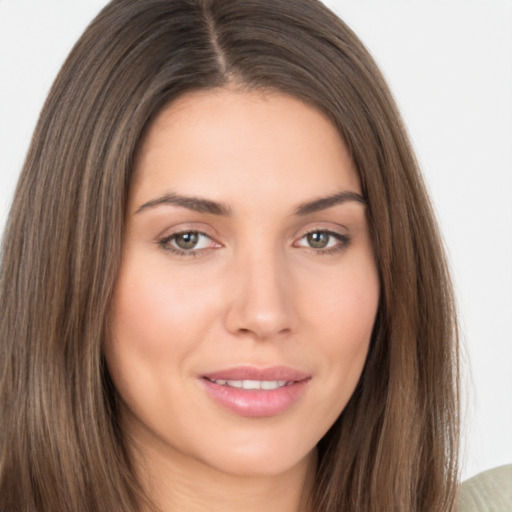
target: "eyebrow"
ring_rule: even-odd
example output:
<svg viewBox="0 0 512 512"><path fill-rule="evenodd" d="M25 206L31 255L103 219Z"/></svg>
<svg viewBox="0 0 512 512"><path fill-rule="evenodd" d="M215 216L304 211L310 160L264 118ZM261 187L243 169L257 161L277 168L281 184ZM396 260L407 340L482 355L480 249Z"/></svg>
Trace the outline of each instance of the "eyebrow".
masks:
<svg viewBox="0 0 512 512"><path fill-rule="evenodd" d="M297 207L294 213L297 215L302 216L317 212L334 206L348 202L353 201L366 205L368 203L363 196L355 192L349 191L343 191L335 194L324 197L308 202L303 203Z"/></svg>
<svg viewBox="0 0 512 512"><path fill-rule="evenodd" d="M223 216L228 216L231 214L231 210L227 205L207 199L189 196L184 196L170 193L172 194L166 194L160 197L147 202L137 209L136 214L144 210L156 207L162 205L169 205L182 207L197 212Z"/></svg>
<svg viewBox="0 0 512 512"><path fill-rule="evenodd" d="M222 216L231 216L231 211L230 207L222 203L202 198L190 196L184 196L172 193L169 193L145 203L136 210L135 215L145 210L164 205L179 206L196 212L205 213ZM320 211L341 204L352 201L367 205L367 201L360 194L350 191L343 191L337 193L300 204L295 210L294 215L303 216Z"/></svg>

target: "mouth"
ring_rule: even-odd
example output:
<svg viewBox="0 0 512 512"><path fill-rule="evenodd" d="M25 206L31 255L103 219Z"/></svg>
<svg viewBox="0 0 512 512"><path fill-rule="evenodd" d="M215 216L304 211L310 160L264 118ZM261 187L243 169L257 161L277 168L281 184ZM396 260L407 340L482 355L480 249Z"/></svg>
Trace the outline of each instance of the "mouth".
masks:
<svg viewBox="0 0 512 512"><path fill-rule="evenodd" d="M264 390L266 391L273 390L294 384L295 381L275 380L236 380L214 379L206 379L220 386L226 386L239 389L250 390Z"/></svg>
<svg viewBox="0 0 512 512"><path fill-rule="evenodd" d="M251 367L239 367L223 370L202 376L201 380L208 395L216 405L220 405L224 409L241 416L252 417L266 417L279 415L288 410L299 401L306 391L312 375L287 367L275 367L263 369Z"/></svg>

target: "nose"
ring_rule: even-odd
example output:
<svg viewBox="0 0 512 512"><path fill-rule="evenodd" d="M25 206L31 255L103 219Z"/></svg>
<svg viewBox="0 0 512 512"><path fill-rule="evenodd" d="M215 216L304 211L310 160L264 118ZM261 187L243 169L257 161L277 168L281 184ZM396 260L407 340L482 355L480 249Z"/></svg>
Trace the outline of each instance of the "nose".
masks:
<svg viewBox="0 0 512 512"><path fill-rule="evenodd" d="M292 285L292 279L284 257L277 254L270 254L260 255L252 254L244 257L240 257L233 267L232 276L228 305L225 318L225 326L228 331L238 336L249 336L255 339L264 340L285 336L294 330L296 321Z"/></svg>

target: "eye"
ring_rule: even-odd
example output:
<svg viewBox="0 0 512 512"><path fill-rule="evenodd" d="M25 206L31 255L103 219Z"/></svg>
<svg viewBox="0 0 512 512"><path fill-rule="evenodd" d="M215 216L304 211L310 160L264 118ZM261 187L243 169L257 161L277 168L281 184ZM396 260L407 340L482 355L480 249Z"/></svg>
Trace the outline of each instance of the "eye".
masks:
<svg viewBox="0 0 512 512"><path fill-rule="evenodd" d="M195 255L200 251L221 246L215 242L206 234L198 231L194 231L182 231L165 237L158 242L159 245L166 250L182 255Z"/></svg>
<svg viewBox="0 0 512 512"><path fill-rule="evenodd" d="M349 243L349 238L342 234L327 230L315 230L307 233L295 244L299 247L303 247L313 249L317 252L322 253L330 253L340 251Z"/></svg>
<svg viewBox="0 0 512 512"><path fill-rule="evenodd" d="M328 247L330 242L332 238L330 234L326 232L322 232L318 231L319 232L308 233L305 238L306 238L307 242L312 248L319 249L323 249Z"/></svg>

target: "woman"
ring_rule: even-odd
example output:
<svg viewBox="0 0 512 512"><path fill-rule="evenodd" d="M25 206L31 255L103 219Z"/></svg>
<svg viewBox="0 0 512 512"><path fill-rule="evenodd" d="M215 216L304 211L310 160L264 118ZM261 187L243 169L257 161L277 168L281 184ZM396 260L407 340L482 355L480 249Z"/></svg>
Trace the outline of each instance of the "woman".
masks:
<svg viewBox="0 0 512 512"><path fill-rule="evenodd" d="M457 346L451 288L432 212L398 113L378 69L356 36L318 1L117 0L110 3L91 24L73 50L56 81L41 115L17 190L5 236L2 269L2 450L0 502L1 510L272 510L355 511L390 510L449 511L453 506L457 474Z"/></svg>

